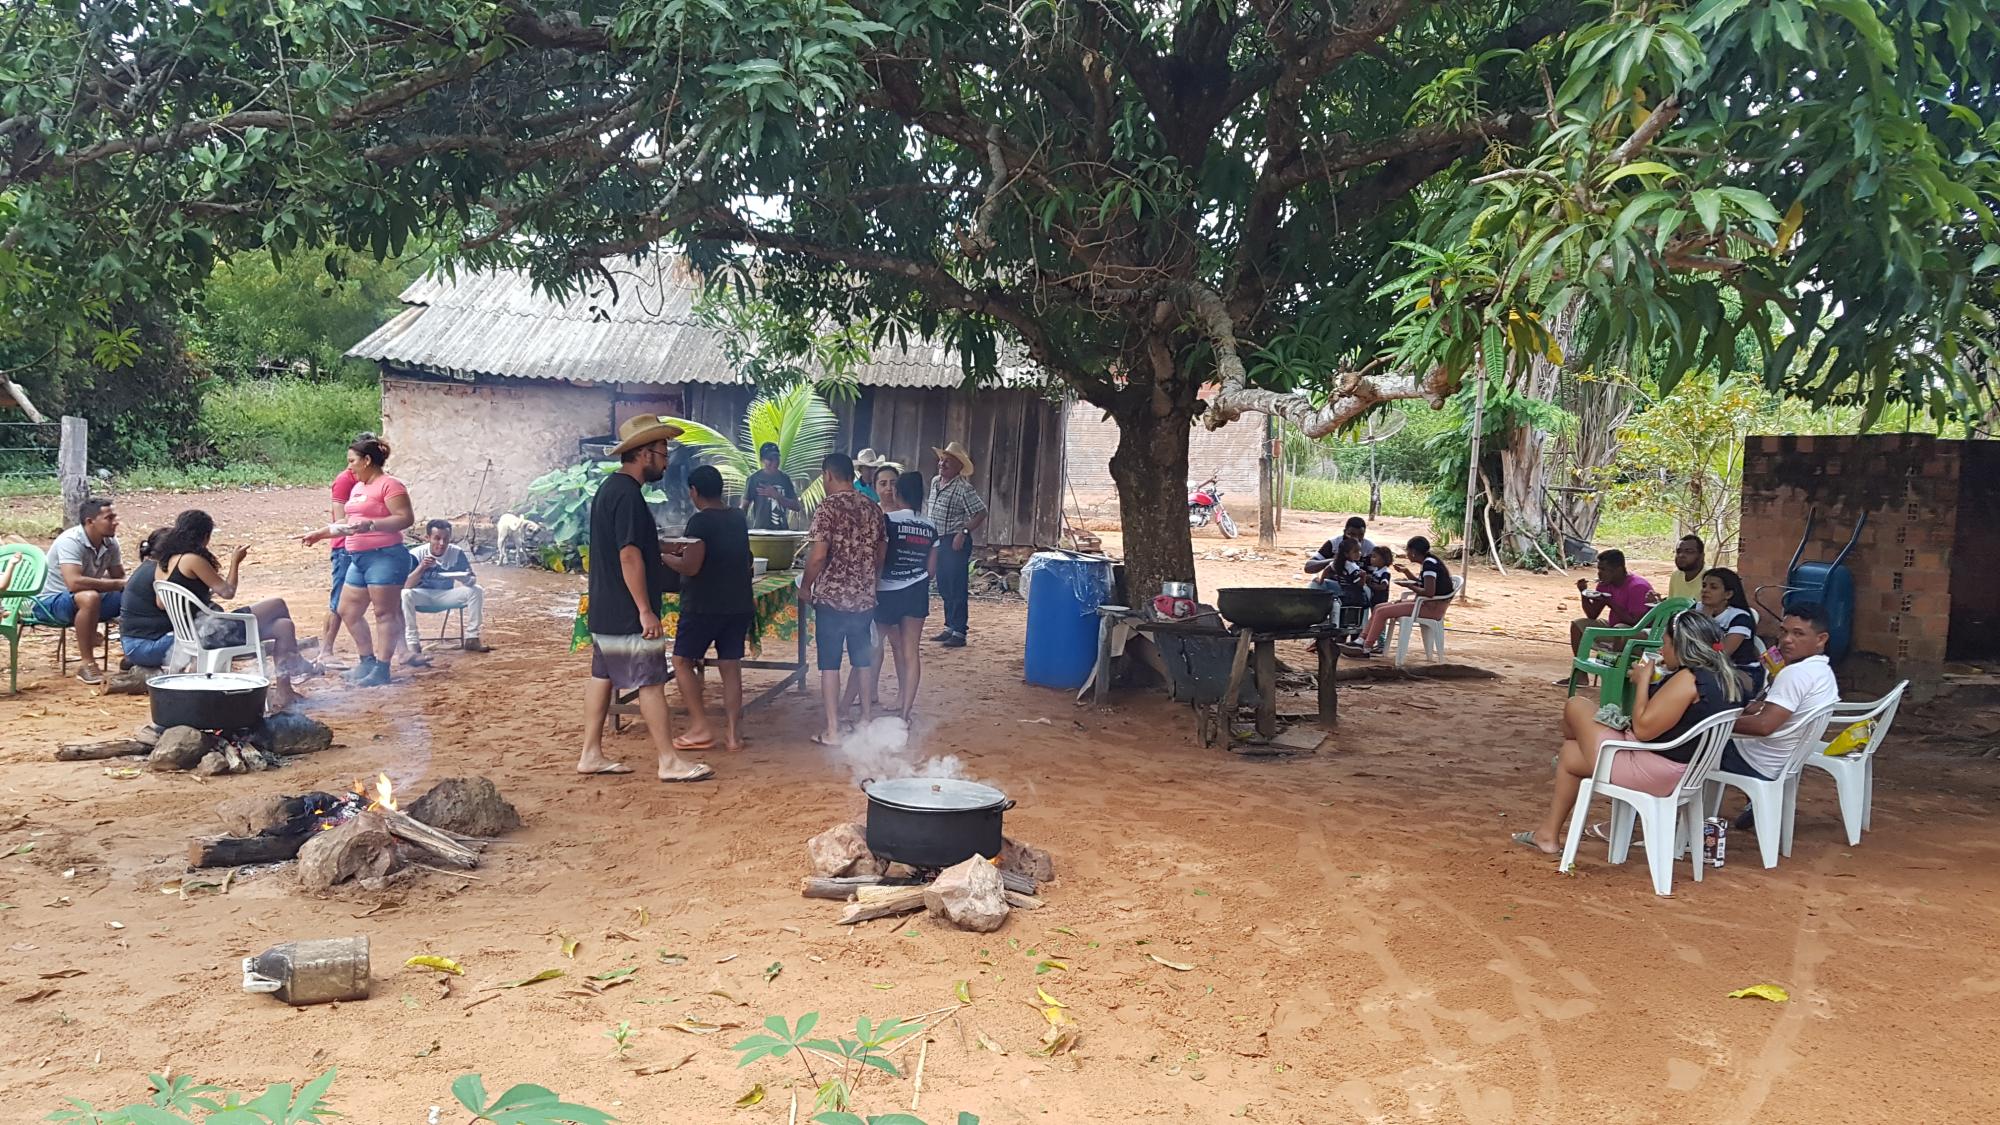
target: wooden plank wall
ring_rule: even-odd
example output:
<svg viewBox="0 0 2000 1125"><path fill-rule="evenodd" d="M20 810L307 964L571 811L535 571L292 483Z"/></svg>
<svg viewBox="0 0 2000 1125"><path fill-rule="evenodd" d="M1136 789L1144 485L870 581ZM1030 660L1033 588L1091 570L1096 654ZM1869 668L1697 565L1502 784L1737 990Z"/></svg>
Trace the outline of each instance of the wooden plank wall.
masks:
<svg viewBox="0 0 2000 1125"><path fill-rule="evenodd" d="M969 391L928 388L868 387L855 399L831 403L840 422L835 447L851 454L868 447L929 479L935 472L933 449L955 439L964 443L978 468L973 481L990 508L989 520L978 539L989 546L1053 545L1061 534L1064 441L1061 405L1031 391L992 389ZM686 384L687 416L735 438L752 393L748 387Z"/></svg>

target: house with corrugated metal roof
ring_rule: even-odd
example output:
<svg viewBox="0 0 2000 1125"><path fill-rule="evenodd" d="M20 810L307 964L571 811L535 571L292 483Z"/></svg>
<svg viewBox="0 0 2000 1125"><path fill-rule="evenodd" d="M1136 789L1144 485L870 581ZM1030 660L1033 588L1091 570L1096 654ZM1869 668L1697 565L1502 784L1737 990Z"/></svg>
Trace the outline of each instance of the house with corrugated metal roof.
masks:
<svg viewBox="0 0 2000 1125"><path fill-rule="evenodd" d="M698 280L670 258L614 266L615 283L559 298L537 290L524 272L502 271L425 277L403 291L404 310L347 353L378 364L382 385L383 434L394 450L391 470L409 486L420 517L508 511L522 500L532 479L584 457L634 414L656 413L688 418L735 435L756 389L727 362L722 333L697 313ZM992 513L981 539L994 546L1051 544L1059 538L1064 490L1064 409L1023 370L994 387L967 388L959 358L944 345L914 341L906 348L887 343L853 373L860 394L832 403L841 425L837 446L850 452L870 447L928 475L933 471L932 447L963 441L979 469L974 478Z"/></svg>

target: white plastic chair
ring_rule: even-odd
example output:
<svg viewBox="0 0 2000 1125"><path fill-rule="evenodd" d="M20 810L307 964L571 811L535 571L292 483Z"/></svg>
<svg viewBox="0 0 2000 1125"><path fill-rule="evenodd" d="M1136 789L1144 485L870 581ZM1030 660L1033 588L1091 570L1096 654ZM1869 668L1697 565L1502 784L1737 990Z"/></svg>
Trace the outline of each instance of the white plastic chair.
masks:
<svg viewBox="0 0 2000 1125"><path fill-rule="evenodd" d="M227 672L235 659L248 658L256 660L259 675L269 679L270 675L256 617L249 612L221 613L208 608L191 592L179 585L160 579L155 586L157 597L172 626L174 641L165 663L169 670L192 670L204 673ZM243 622L246 641L241 645L216 648L205 647L200 638L200 624L203 619Z"/></svg>
<svg viewBox="0 0 2000 1125"><path fill-rule="evenodd" d="M1394 665L1399 668L1405 667L1412 630L1418 632L1426 657L1435 662L1443 660L1445 644L1445 632L1442 617L1432 619L1419 616L1424 606L1431 603L1446 602L1456 597L1462 588L1464 577L1453 577L1451 590L1447 593L1430 597L1416 597L1414 607L1408 616L1391 619L1390 626L1398 629Z"/></svg>
<svg viewBox="0 0 2000 1125"><path fill-rule="evenodd" d="M1828 757L1822 751L1833 740L1823 736L1817 743L1815 752L1806 756L1806 764L1829 773L1836 783L1839 804L1849 845L1858 845L1863 831L1872 827L1873 757L1889 731L1909 682L1905 680L1880 699L1871 703L1837 703L1831 713L1828 732L1835 736L1855 723L1873 720L1875 725L1870 737L1862 748L1842 756ZM1789 851L1789 824L1786 835L1787 855Z"/></svg>
<svg viewBox="0 0 2000 1125"><path fill-rule="evenodd" d="M1793 827L1800 779L1807 757L1818 753L1823 744L1821 734L1838 703L1830 703L1807 713L1792 735L1794 740L1783 769L1777 778L1769 780L1717 769L1708 777L1705 803L1710 807L1720 809L1722 786L1727 785L1741 789L1750 797L1762 864L1767 869L1776 866L1781 852L1785 857L1791 855Z"/></svg>
<svg viewBox="0 0 2000 1125"><path fill-rule="evenodd" d="M1572 869L1587 820L1588 806L1595 795L1613 800L1613 817L1609 835L1608 862L1621 865L1628 857L1635 820L1642 824L1648 863L1656 895L1670 896L1673 865L1684 851L1694 851L1694 880L1703 881L1702 836L1705 818L1704 785L1722 752L1741 709L1729 709L1700 722L1672 743L1650 743L1612 739L1602 743L1592 777L1581 781L1558 870ZM1660 796L1610 783L1614 754L1632 751L1664 751L1692 742L1696 747L1681 780L1669 795Z"/></svg>

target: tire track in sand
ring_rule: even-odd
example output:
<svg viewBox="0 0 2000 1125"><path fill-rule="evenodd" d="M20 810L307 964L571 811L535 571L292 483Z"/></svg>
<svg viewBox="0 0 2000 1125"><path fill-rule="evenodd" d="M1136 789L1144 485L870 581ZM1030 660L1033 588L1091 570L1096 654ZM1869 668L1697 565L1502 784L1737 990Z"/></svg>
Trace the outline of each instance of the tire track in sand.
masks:
<svg viewBox="0 0 2000 1125"><path fill-rule="evenodd" d="M1470 1064L1463 1052L1447 1044L1438 1022L1452 1020L1450 1013L1434 999L1432 992L1412 977L1388 947L1388 927L1378 914L1358 902L1346 901L1355 935L1355 947L1374 961L1383 976L1381 987L1394 994L1401 1022L1418 1035L1428 1056L1427 1064L1376 1077L1370 1082L1395 1082L1405 1097L1417 1102L1421 1088L1410 1080L1418 1073L1428 1074L1456 1100L1462 1119L1475 1123L1550 1119L1547 1111L1523 1116L1513 1111L1510 1092L1503 1088L1483 1092L1470 1077ZM1315 819L1300 835L1301 855L1320 875L1330 892L1339 895L1349 887L1341 870L1333 863L1331 843L1323 825ZM1355 1111L1373 1116L1381 1112L1372 1097L1358 1105L1353 1092L1341 1091ZM1551 1064L1543 1044L1538 1060L1546 1071Z"/></svg>

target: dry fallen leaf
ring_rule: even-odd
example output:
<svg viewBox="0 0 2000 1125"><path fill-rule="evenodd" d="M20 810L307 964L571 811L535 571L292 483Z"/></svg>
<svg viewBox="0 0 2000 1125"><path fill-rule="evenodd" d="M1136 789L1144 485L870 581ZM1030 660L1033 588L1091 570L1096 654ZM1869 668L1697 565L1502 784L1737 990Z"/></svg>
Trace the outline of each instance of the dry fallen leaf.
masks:
<svg viewBox="0 0 2000 1125"><path fill-rule="evenodd" d="M638 938L622 930L607 930L604 934L605 940L612 940L630 942L638 942Z"/></svg>
<svg viewBox="0 0 2000 1125"><path fill-rule="evenodd" d="M740 1028L742 1024L732 1021L725 1021L717 1023L710 1023L692 1018L688 1018L669 1026L669 1028L697 1035L711 1035L727 1029Z"/></svg>
<svg viewBox="0 0 2000 1125"><path fill-rule="evenodd" d="M1789 1001L1789 993L1783 988L1773 984L1758 984L1734 991L1728 994L1730 998L1759 998L1778 1003L1783 1003Z"/></svg>
<svg viewBox="0 0 2000 1125"><path fill-rule="evenodd" d="M1061 1009L1069 1006L1055 998L1038 985L1035 991L1038 1000L1045 1006Z"/></svg>
<svg viewBox="0 0 2000 1125"><path fill-rule="evenodd" d="M564 970L558 969L548 969L521 980L490 986L486 990L518 988L558 978L565 975Z"/></svg>
<svg viewBox="0 0 2000 1125"><path fill-rule="evenodd" d="M1006 1049L982 1032L977 1034L978 1043L983 1048L997 1054L1007 1055Z"/></svg>
<svg viewBox="0 0 2000 1125"><path fill-rule="evenodd" d="M961 1004L972 1004L972 998L968 980L960 980L955 984L954 995Z"/></svg>
<svg viewBox="0 0 2000 1125"><path fill-rule="evenodd" d="M1161 957L1156 954L1147 954L1151 960L1161 965L1177 971L1192 971L1197 967L1191 964L1176 962Z"/></svg>
<svg viewBox="0 0 2000 1125"><path fill-rule="evenodd" d="M689 1052L676 1060L662 1064L657 1064L639 1067L634 1070L635 1075L642 1076L647 1076L671 1072L691 1061L696 1057L697 1052Z"/></svg>
<svg viewBox="0 0 2000 1125"><path fill-rule="evenodd" d="M1067 1053L1074 1048L1080 1036L1080 1028L1073 1024L1059 1026L1052 1026L1047 1030L1042 1038L1043 1049L1040 1053L1050 1057L1055 1057Z"/></svg>
<svg viewBox="0 0 2000 1125"><path fill-rule="evenodd" d="M737 958L740 954L732 953L727 955L720 957L715 960L715 964L722 964L730 962Z"/></svg>
<svg viewBox="0 0 2000 1125"><path fill-rule="evenodd" d="M41 1000L59 993L61 989L52 987L36 991L16 998L16 1002L29 1003Z"/></svg>
<svg viewBox="0 0 2000 1125"><path fill-rule="evenodd" d="M659 963L669 966L677 966L686 964L689 959L685 954L675 953L661 948L657 955Z"/></svg>
<svg viewBox="0 0 2000 1125"><path fill-rule="evenodd" d="M754 1106L762 1102L766 1095L766 1090L762 1083L757 1083L749 1091L735 1102L735 1107L740 1109Z"/></svg>
<svg viewBox="0 0 2000 1125"><path fill-rule="evenodd" d="M574 959L580 944L578 940L567 935L558 933L562 955L570 959Z"/></svg>
<svg viewBox="0 0 2000 1125"><path fill-rule="evenodd" d="M71 978L83 975L88 971L74 968L66 968L55 972L40 974L40 979L46 980Z"/></svg>

